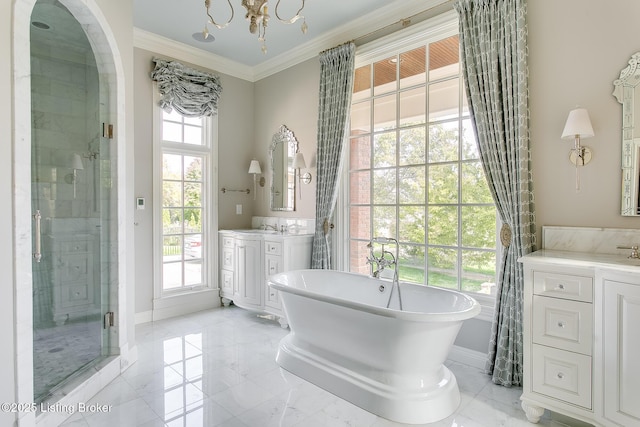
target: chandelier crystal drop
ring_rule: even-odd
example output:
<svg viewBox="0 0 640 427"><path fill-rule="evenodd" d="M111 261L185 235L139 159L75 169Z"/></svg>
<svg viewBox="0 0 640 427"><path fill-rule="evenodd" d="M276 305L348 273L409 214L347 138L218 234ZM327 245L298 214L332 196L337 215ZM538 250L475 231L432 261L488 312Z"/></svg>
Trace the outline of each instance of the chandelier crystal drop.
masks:
<svg viewBox="0 0 640 427"><path fill-rule="evenodd" d="M242 0L241 4L246 10L245 18L249 23L249 30L251 34L257 34L259 40L262 44L261 49L264 55L267 51L266 40L266 31L270 17L267 6L268 0ZM230 24L234 16L234 9L230 0L226 0L231 11L229 19L224 24L219 24L212 16L210 10L212 0L205 0L205 6L208 19L202 33L205 39L209 36L207 24L211 24L215 26L219 29L224 29ZM292 24L301 19L303 20L301 27L302 34L306 34L308 30L308 26L304 17L301 13L305 6L305 0L301 0L301 6L293 17L288 19L284 19L279 15L278 10L281 0L277 0L274 12L277 19L281 22L287 24Z"/></svg>

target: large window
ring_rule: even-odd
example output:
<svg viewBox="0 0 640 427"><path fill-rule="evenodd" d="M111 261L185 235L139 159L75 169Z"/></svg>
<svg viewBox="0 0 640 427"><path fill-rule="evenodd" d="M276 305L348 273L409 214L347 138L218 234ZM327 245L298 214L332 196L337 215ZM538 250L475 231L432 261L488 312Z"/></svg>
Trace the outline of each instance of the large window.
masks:
<svg viewBox="0 0 640 427"><path fill-rule="evenodd" d="M212 228L209 196L211 187L212 127L213 120L209 118L187 118L176 112L169 113L162 111L160 123L159 152L160 156L155 159L160 164L157 176L160 191L159 202L161 254L161 289L162 293L198 289L210 286L209 273L210 269L207 260L212 258L209 232Z"/></svg>
<svg viewBox="0 0 640 427"><path fill-rule="evenodd" d="M367 245L373 237L394 237L400 242L399 273L401 281L437 286L476 293L492 294L494 288L496 272L496 211L480 162L465 96L459 61L458 36L450 31L392 51L383 47L367 59L357 58L350 124L348 178L344 181L348 215L348 254L345 258L349 271L370 274L370 266L366 264Z"/></svg>

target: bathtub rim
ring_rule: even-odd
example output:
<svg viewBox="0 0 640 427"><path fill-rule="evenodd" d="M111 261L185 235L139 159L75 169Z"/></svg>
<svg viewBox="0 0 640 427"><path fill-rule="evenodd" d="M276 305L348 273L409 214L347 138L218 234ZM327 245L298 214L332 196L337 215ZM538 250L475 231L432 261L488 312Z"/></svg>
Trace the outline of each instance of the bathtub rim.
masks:
<svg viewBox="0 0 640 427"><path fill-rule="evenodd" d="M288 293L341 306L358 310L381 316L409 321L420 322L448 322L463 321L477 316L481 310L481 306L476 299L462 292L455 290L443 288L432 288L436 291L454 293L459 295L470 301L471 305L467 309L457 311L436 313L428 312L402 311L339 298L312 291L283 284L277 281L279 277L283 277L294 273L317 272L323 270L311 269L300 269L274 274L268 278L268 286L282 292ZM391 285L391 282L373 278L369 276L356 273L333 270L327 270L341 275L354 276ZM423 286L415 284L404 282L400 282L400 286Z"/></svg>

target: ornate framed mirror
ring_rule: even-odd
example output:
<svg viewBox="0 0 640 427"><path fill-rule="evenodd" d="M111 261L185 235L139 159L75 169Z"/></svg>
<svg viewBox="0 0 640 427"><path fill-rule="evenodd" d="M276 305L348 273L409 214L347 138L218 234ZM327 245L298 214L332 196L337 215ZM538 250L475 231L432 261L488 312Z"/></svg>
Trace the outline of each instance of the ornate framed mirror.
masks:
<svg viewBox="0 0 640 427"><path fill-rule="evenodd" d="M620 77L614 81L614 90L613 94L622 105L622 183L621 212L622 216L640 216L640 114L635 114L635 100L640 100L640 52L636 52L630 59L627 66L620 73Z"/></svg>
<svg viewBox="0 0 640 427"><path fill-rule="evenodd" d="M298 142L292 131L285 126L283 124L273 136L269 149L270 164L271 168L270 207L272 211L295 211L295 192L296 188L295 177L295 173L293 167L293 161L298 148Z"/></svg>

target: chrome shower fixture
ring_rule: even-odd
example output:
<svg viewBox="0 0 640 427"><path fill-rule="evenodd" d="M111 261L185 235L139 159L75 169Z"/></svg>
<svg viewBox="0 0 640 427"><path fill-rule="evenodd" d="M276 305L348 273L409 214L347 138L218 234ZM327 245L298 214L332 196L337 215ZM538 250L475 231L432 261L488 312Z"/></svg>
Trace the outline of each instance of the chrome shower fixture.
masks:
<svg viewBox="0 0 640 427"><path fill-rule="evenodd" d="M402 302L399 284L398 258L399 252L399 243L395 238L381 237L374 237L367 245L371 254L366 258L367 264L371 264L371 276L375 278L380 278L380 273L386 268L394 266L394 272L392 282L392 287L387 304L387 308L389 307L394 288L398 290L399 309L402 310ZM381 247L380 256L376 256L374 250L374 244L379 244ZM385 249L386 245L395 245L395 254ZM381 292L384 291L384 287L381 287ZM376 267L374 270L374 263Z"/></svg>

